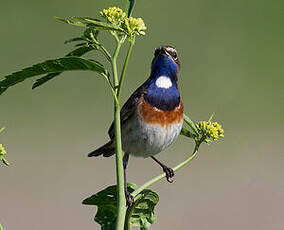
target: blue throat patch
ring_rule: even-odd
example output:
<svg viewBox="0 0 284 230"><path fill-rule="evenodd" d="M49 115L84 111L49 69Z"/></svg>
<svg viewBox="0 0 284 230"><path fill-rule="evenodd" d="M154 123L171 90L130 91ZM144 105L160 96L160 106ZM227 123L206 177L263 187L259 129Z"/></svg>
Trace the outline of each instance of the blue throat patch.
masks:
<svg viewBox="0 0 284 230"><path fill-rule="evenodd" d="M171 58L163 54L158 56L153 60L152 65L152 69L150 78L149 78L147 90L144 96L145 100L153 106L161 110L167 111L171 111L175 109L180 103L180 95L178 90L177 81L177 74L178 68L176 64ZM156 80L161 76L169 77L172 83L171 87L167 88L161 88L156 85Z"/></svg>

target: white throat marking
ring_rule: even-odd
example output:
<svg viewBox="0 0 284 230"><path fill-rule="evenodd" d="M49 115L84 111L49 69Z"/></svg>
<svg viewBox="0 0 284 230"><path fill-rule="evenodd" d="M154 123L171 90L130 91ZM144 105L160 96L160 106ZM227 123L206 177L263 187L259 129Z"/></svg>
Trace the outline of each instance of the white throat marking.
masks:
<svg viewBox="0 0 284 230"><path fill-rule="evenodd" d="M166 88L166 89L171 87L172 85L171 79L168 77L164 76L160 76L156 81L155 83L157 87L162 88Z"/></svg>

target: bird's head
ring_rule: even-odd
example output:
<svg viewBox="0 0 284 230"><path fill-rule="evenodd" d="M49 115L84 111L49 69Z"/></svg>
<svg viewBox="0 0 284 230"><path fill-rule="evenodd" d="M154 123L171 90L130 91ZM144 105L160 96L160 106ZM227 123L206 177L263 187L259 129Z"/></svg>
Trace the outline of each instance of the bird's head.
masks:
<svg viewBox="0 0 284 230"><path fill-rule="evenodd" d="M180 93L179 95L177 80L178 82L178 73L180 68L180 64L178 58L177 52L174 47L170 46L162 46L155 49L154 58L152 62L151 74L145 83L147 84L147 89L144 94L144 98L146 102L155 107L161 110L170 111L174 109L179 106L180 102Z"/></svg>
<svg viewBox="0 0 284 230"><path fill-rule="evenodd" d="M170 77L177 77L177 74L180 68L180 63L179 61L177 52L175 48L171 46L161 46L155 49L154 57L152 63L152 69L151 67L152 76L159 76L164 75Z"/></svg>

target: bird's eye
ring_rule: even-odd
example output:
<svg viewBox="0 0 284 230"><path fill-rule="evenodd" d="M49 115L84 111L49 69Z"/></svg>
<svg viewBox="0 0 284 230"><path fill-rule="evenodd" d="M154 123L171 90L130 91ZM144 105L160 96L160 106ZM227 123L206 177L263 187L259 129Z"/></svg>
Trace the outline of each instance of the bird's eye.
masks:
<svg viewBox="0 0 284 230"><path fill-rule="evenodd" d="M172 54L173 59L176 60L177 60L177 54L178 53L174 52Z"/></svg>

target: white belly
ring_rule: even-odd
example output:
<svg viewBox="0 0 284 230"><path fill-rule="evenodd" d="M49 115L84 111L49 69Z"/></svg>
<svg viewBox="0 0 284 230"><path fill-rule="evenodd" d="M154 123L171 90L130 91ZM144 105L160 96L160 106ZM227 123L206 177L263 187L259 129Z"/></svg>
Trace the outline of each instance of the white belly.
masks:
<svg viewBox="0 0 284 230"><path fill-rule="evenodd" d="M157 154L173 143L176 139L180 133L182 127L183 121L166 126L168 127L163 127L158 124L148 124L144 122L140 119L136 119L129 122L128 121L128 125L124 125L122 128L122 145L124 152L138 157L148 157Z"/></svg>

